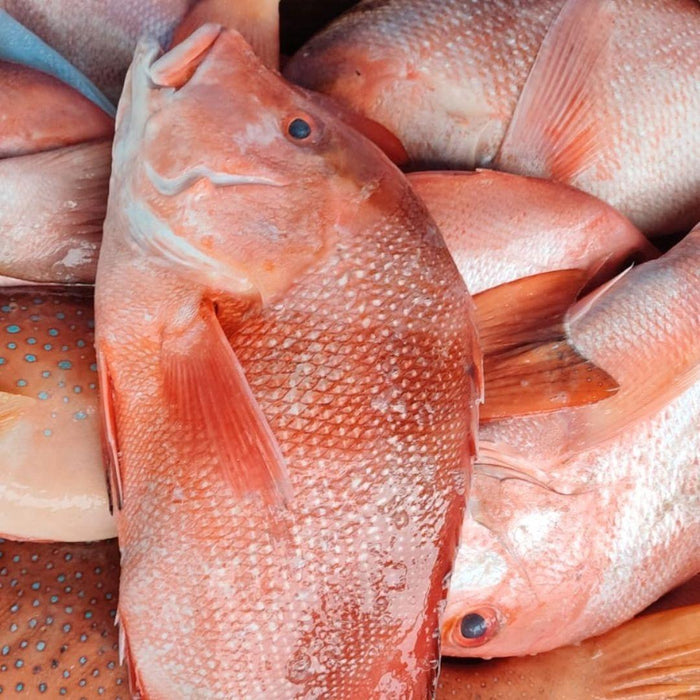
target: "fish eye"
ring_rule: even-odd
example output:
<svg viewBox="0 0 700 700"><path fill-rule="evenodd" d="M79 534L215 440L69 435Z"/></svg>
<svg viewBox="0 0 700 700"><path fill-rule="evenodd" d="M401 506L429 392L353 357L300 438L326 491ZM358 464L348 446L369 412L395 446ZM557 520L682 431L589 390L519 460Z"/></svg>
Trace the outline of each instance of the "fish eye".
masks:
<svg viewBox="0 0 700 700"><path fill-rule="evenodd" d="M456 619L453 624L450 636L452 641L461 647L468 648L481 646L492 639L498 632L500 628L500 621L496 610L486 606L471 611L460 618Z"/></svg>
<svg viewBox="0 0 700 700"><path fill-rule="evenodd" d="M304 118L295 118L288 124L287 131L291 137L297 140L303 140L309 137L311 133L311 126Z"/></svg>

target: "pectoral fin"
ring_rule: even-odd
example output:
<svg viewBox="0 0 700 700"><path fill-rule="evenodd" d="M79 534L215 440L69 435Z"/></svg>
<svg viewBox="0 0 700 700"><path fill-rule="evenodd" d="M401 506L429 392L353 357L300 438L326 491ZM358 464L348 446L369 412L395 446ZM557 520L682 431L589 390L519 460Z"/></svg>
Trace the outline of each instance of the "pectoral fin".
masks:
<svg viewBox="0 0 700 700"><path fill-rule="evenodd" d="M516 106L512 119L496 160L496 168L504 170L570 182L575 176L593 165L603 148L601 137L606 127L596 106L596 66L610 39L614 25L613 13L607 0L567 0L544 39Z"/></svg>
<svg viewBox="0 0 700 700"><path fill-rule="evenodd" d="M21 395L8 392L0 391L0 432L4 432L12 427L16 421L20 419L24 413L32 407L36 403L36 399Z"/></svg>
<svg viewBox="0 0 700 700"><path fill-rule="evenodd" d="M580 355L568 341L563 321L567 311L586 281L587 274L579 270L562 270L535 275L498 286L475 296L480 341L484 355L485 401L480 410L480 421L485 422L501 418L545 412L597 402L611 396L619 388L614 380L605 372Z"/></svg>
<svg viewBox="0 0 700 700"><path fill-rule="evenodd" d="M165 392L171 403L174 416L193 440L202 441L208 446L220 469L223 478L238 496L256 493L266 502L273 504L287 501L291 495L291 488L283 455L269 424L248 383L243 370L217 319L212 306L208 303L202 306L187 328L166 338L163 343L162 356Z"/></svg>
<svg viewBox="0 0 700 700"><path fill-rule="evenodd" d="M119 457L119 451L116 422L114 403L115 399L114 390L107 357L107 348L103 345L97 344L96 351L98 372L103 460L105 465L109 499L110 513L113 513L115 507L120 510L123 506L123 493Z"/></svg>

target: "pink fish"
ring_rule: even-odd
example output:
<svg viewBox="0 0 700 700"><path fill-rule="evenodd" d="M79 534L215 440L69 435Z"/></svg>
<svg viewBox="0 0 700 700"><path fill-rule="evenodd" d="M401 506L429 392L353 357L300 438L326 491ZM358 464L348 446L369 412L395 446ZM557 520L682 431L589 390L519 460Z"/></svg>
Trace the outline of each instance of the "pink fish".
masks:
<svg viewBox="0 0 700 700"><path fill-rule="evenodd" d="M583 299L567 316L568 341L620 384L616 394L597 404L495 422L480 429L478 462L443 623L443 651L450 655L488 657L538 653L600 634L629 618L664 593L700 571L700 429L700 230L700 226L661 258L641 265L613 283Z"/></svg>
<svg viewBox="0 0 700 700"><path fill-rule="evenodd" d="M469 2L458 0L365 0L349 11L308 43L287 65L284 74L299 84L325 92L395 132L417 164L455 168L487 167L560 180L597 196L621 211L646 234L686 231L700 219L700 63L700 8L695 0L564 0Z"/></svg>
<svg viewBox="0 0 700 700"><path fill-rule="evenodd" d="M119 618L136 690L150 697L285 697L301 693L337 697L426 696L434 685L438 656L438 614L462 516L480 381L480 360L469 295L435 226L403 176L376 147L261 63L239 35L207 25L162 57L151 42L138 49L118 114L112 185L97 280L97 349L122 561Z"/></svg>

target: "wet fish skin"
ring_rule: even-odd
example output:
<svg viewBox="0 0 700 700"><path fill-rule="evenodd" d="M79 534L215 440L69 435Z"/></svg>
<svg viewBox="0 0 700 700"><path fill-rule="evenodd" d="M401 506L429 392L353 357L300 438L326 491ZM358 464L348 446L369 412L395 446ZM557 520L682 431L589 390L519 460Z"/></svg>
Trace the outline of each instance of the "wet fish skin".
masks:
<svg viewBox="0 0 700 700"><path fill-rule="evenodd" d="M478 389L478 355L469 296L437 230L399 172L375 147L261 65L237 35L205 27L158 61L151 46L139 49L118 118L114 178L97 278L98 351L109 440L116 457L112 478L123 559L119 612L136 686L150 697L291 695L313 691L332 697L429 694L436 674L438 611L459 528ZM232 411L227 393L238 378L212 372L198 358L217 357L230 364L233 351L260 408L246 399L267 453L267 472L255 458L240 478L226 451L233 438L187 410L193 398L202 411ZM263 416L284 457L271 465L275 452L259 423ZM179 637L177 656L162 641L165 628ZM149 88L149 82L178 86L177 99L168 104L172 91ZM288 130L296 118L305 121L311 133L300 124L298 144ZM173 596L199 604L172 606ZM238 230L223 221L235 211ZM176 381L193 373L206 381ZM274 628L277 644L269 645L269 630ZM255 85L255 94L235 87Z"/></svg>
<svg viewBox="0 0 700 700"><path fill-rule="evenodd" d="M511 172L558 179L593 194L617 208L648 236L686 231L700 218L700 122L700 76L695 58L700 34L700 12L695 0L581 0L534 2L495 1L487 3L429 0L367 0L351 9L304 46L285 68L285 75L303 86L324 91L395 132L419 167L468 169L491 166ZM551 57L535 63L543 45ZM547 34L557 19L566 19L552 34ZM679 169L677 157L688 153ZM633 40L641 34L649 38L643 42Z"/></svg>
<svg viewBox="0 0 700 700"><path fill-rule="evenodd" d="M0 289L0 334L3 340L0 355L0 520L1 536L22 539L79 541L85 538L98 539L115 536L115 526L108 509L108 496L102 470L102 452L98 432L97 376L95 363L92 295L88 290L23 287Z"/></svg>
<svg viewBox="0 0 700 700"><path fill-rule="evenodd" d="M699 484L700 345L698 341L700 227L660 258L635 268L606 289L579 302L568 317L569 341L621 385L615 396L594 405L562 410L545 415L506 419L480 428L479 455L443 625L443 650L450 655L489 657L537 653L602 633L632 616L665 592L697 573L700 568ZM484 631L469 641L461 633L462 618L474 612L486 621Z"/></svg>

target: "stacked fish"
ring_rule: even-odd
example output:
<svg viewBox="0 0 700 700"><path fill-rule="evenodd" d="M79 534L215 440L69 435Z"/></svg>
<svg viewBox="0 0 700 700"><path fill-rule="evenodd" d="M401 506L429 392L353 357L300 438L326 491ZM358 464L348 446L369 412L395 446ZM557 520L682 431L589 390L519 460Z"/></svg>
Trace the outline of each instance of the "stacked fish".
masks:
<svg viewBox="0 0 700 700"><path fill-rule="evenodd" d="M132 4L86 0L79 9L32 0L0 0L0 248L2 353L0 357L0 620L0 695L79 698L484 698L700 697L700 428L700 62L700 7L695 0L370 0L332 3L157 0ZM355 5L303 45L279 71L281 11L283 48L294 45L315 15L325 19ZM631 619L673 588L687 586L652 615ZM440 660L445 656L510 659L475 663Z"/></svg>

